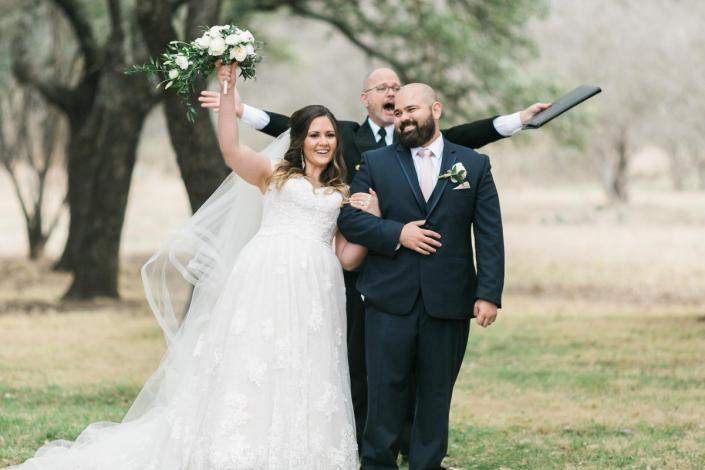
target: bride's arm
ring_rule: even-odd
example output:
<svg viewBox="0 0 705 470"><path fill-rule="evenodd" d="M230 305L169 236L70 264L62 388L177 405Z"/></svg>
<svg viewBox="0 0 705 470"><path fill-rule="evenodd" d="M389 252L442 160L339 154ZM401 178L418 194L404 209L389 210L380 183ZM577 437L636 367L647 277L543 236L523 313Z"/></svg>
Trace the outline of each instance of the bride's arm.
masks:
<svg viewBox="0 0 705 470"><path fill-rule="evenodd" d="M227 94L222 96L220 110L218 118L218 138L221 151L226 164L247 182L260 188L264 193L266 179L272 174L271 161L265 156L256 152L250 148L239 143L239 129L236 114L236 107L234 90L236 75L236 64L224 65L218 64L217 69L218 80L221 84L221 89L226 79L233 89Z"/></svg>
<svg viewBox="0 0 705 470"><path fill-rule="evenodd" d="M336 250L336 254L344 270L349 271L353 271L361 265L367 255L368 249L361 245L350 243L343 235L340 231L337 231L335 238Z"/></svg>
<svg viewBox="0 0 705 470"><path fill-rule="evenodd" d="M365 259L368 251L367 247L357 244L349 242L339 230L335 236L336 250L336 254L344 270L351 271L359 267ZM381 218L381 213L376 192L370 188L369 193L359 193L353 194L350 198L350 204L356 208Z"/></svg>

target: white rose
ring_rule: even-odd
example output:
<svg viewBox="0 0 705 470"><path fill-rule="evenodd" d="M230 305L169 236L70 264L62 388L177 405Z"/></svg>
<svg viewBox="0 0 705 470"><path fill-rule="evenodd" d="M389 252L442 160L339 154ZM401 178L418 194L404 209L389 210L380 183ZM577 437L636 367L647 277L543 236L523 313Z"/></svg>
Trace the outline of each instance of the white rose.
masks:
<svg viewBox="0 0 705 470"><path fill-rule="evenodd" d="M182 70L186 70L187 69L189 65L189 61L187 57L183 55L180 54L176 56L174 60L177 66L181 68Z"/></svg>
<svg viewBox="0 0 705 470"><path fill-rule="evenodd" d="M255 54L255 50L253 45L251 44L247 44L245 47L247 55L248 56L254 55Z"/></svg>
<svg viewBox="0 0 705 470"><path fill-rule="evenodd" d="M205 34L201 37L196 39L195 42L197 46L201 49L206 49L210 46L211 40L210 36L207 35L209 34Z"/></svg>
<svg viewBox="0 0 705 470"><path fill-rule="evenodd" d="M213 38L221 37L221 30L222 26L212 26L208 32L212 39Z"/></svg>
<svg viewBox="0 0 705 470"><path fill-rule="evenodd" d="M211 39L211 40L208 52L210 56L220 56L225 52L226 46L225 40L221 37L216 37Z"/></svg>
<svg viewBox="0 0 705 470"><path fill-rule="evenodd" d="M234 45L238 44L239 40L239 36L234 34L229 34L225 39L225 43L228 45Z"/></svg>
<svg viewBox="0 0 705 470"><path fill-rule="evenodd" d="M238 62L240 62L244 61L247 57L247 50L245 46L239 45L234 47L233 47L230 52L230 59L234 59Z"/></svg>
<svg viewBox="0 0 705 470"><path fill-rule="evenodd" d="M254 38L252 34L249 30L245 30L242 34L245 41L248 42L253 42L254 40Z"/></svg>
<svg viewBox="0 0 705 470"><path fill-rule="evenodd" d="M179 71L176 69L170 69L168 75L171 80L176 79L179 75Z"/></svg>

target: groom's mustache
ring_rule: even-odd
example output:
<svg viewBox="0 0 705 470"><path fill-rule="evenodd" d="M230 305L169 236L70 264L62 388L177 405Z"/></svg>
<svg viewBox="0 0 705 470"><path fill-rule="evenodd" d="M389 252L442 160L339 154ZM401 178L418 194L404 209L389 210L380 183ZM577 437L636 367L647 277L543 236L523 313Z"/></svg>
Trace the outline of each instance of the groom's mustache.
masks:
<svg viewBox="0 0 705 470"><path fill-rule="evenodd" d="M416 121L412 120L407 120L400 123L400 132L403 132L406 127L411 126L415 126L418 128Z"/></svg>

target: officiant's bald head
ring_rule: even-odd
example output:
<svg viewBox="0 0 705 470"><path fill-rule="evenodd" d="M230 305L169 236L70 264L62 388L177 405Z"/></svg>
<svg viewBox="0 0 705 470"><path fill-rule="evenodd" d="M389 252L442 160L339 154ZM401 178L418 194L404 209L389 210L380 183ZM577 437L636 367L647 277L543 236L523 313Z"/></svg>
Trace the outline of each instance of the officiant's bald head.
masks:
<svg viewBox="0 0 705 470"><path fill-rule="evenodd" d="M363 86L361 94L361 100L367 111L369 119L381 127L385 127L393 123L394 99L396 94L401 86L400 80L395 71L389 68L378 68L369 73L363 82Z"/></svg>

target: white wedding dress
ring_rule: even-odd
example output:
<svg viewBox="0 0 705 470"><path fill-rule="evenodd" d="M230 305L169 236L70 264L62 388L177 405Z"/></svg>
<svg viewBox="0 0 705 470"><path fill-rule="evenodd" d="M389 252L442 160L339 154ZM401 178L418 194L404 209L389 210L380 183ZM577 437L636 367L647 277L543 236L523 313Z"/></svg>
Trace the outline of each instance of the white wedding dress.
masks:
<svg viewBox="0 0 705 470"><path fill-rule="evenodd" d="M332 246L342 196L336 192L315 188L304 178L292 178L279 190L272 187L264 195L260 229L238 253L234 265L224 275L209 311L196 311L194 305L204 310L200 299L213 290L194 278L195 289L188 315L170 337L170 347L156 374L151 378L121 424L99 423L89 426L75 442L52 442L18 468L24 470L349 470L359 469L347 363L345 322L345 297L342 271ZM185 276L196 272L194 257Z"/></svg>

